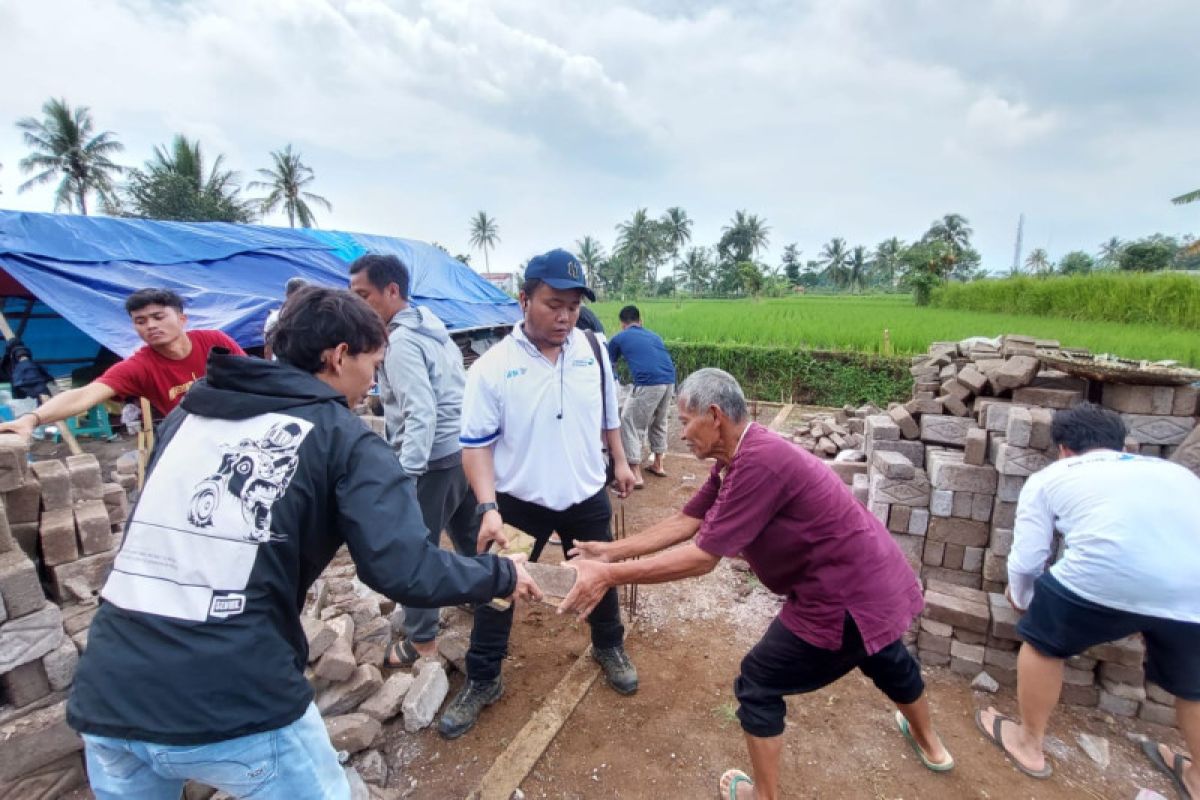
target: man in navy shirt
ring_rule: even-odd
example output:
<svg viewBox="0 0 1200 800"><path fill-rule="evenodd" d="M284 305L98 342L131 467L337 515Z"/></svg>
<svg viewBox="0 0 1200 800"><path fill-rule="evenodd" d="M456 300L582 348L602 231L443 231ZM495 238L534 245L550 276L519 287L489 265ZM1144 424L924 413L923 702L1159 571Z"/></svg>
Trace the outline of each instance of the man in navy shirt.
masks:
<svg viewBox="0 0 1200 800"><path fill-rule="evenodd" d="M629 304L618 313L622 329L608 344L610 359L615 366L620 357L625 357L633 377L633 388L623 408L621 419L621 434L627 460L635 476L635 488L642 488L641 456L648 429L652 461L646 471L659 476L666 476L662 460L667 446L668 419L675 383L675 367L661 337L643 327L638 307Z"/></svg>

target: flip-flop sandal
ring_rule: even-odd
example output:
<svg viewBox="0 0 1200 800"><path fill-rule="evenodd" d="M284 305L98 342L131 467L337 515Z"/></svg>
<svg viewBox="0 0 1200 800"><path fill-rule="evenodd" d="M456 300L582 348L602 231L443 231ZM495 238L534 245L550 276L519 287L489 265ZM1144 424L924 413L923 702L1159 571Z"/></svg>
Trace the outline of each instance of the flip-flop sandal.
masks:
<svg viewBox="0 0 1200 800"><path fill-rule="evenodd" d="M1160 771L1167 775L1171 780L1181 800L1193 800L1183 781L1184 765L1189 759L1178 753L1174 753L1173 763L1168 765L1160 752L1158 743L1152 740L1146 739L1141 742L1142 749L1152 764Z"/></svg>
<svg viewBox="0 0 1200 800"><path fill-rule="evenodd" d="M633 489L638 490L644 489L645 484L644 483L635 483Z"/></svg>
<svg viewBox="0 0 1200 800"><path fill-rule="evenodd" d="M651 467L645 467L644 471L656 476L661 477L667 477L667 474L665 470L657 470Z"/></svg>
<svg viewBox="0 0 1200 800"><path fill-rule="evenodd" d="M421 656L407 639L399 639L390 644L385 652L384 667L395 668L409 667L414 664Z"/></svg>
<svg viewBox="0 0 1200 800"><path fill-rule="evenodd" d="M740 783L745 783L752 787L754 785L752 779L744 772L740 770L732 769L722 775L720 780L724 781L726 777L730 778L728 794L721 793L719 781L718 786L718 797L722 800L737 800L737 788Z"/></svg>
<svg viewBox="0 0 1200 800"><path fill-rule="evenodd" d="M950 771L956 765L951 755L949 761L941 763L931 761L920 746L911 732L908 721L900 711L896 711L894 719L900 731L910 744L921 762L928 769L938 773Z"/></svg>
<svg viewBox="0 0 1200 800"><path fill-rule="evenodd" d="M996 713L991 732L982 723L982 710L975 712L975 724L980 731L987 739L995 744L1005 755L1013 766L1027 776L1038 779L1045 779L1050 777L1054 771L1048 762L1041 770L1033 770L1021 764L1014 755L1003 743L1001 736L1002 723L1006 721L1017 724L1012 718Z"/></svg>

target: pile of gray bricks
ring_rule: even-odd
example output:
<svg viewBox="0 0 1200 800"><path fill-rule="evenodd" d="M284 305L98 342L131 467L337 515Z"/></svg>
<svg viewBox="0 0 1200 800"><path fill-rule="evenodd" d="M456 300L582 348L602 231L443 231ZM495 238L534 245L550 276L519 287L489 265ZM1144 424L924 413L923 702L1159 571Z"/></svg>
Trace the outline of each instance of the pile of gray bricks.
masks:
<svg viewBox="0 0 1200 800"><path fill-rule="evenodd" d="M1168 459L1196 427L1200 388L1094 382L1044 366L1038 352L1059 346L1058 342L1011 334L994 340L976 337L958 342L936 342L912 363L913 388L911 400L857 415L844 411L849 432L861 427L864 462L855 464L844 452L828 463L890 531L926 587L927 608L916 634L916 650L927 664L946 665L966 675L986 671L1002 685L1015 685L1019 638L1015 631L1017 616L1004 597L1019 496L1027 479L1057 457L1050 435L1054 412L1088 399L1121 413L1128 427L1127 451ZM1141 677L1140 641L1133 639L1078 656L1067 664L1063 701L1166 724L1174 720L1170 697Z"/></svg>

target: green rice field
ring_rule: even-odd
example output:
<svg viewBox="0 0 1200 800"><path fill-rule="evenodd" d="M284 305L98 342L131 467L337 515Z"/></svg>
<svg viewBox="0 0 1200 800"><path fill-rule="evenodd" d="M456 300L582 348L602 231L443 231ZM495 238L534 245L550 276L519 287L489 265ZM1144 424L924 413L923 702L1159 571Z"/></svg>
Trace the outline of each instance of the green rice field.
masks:
<svg viewBox="0 0 1200 800"><path fill-rule="evenodd" d="M1096 353L1111 353L1125 357L1155 360L1174 359L1192 366L1200 366L1200 335L1197 331L1158 325L1069 320L1063 318L914 306L909 295L867 295L863 296L818 296L755 300L655 300L633 301L640 308L644 324L668 340L786 346L807 349L884 353L884 331L888 329L893 352L898 355L924 353L931 342L977 335L992 337L1010 332L1060 341L1064 346L1085 347ZM611 334L620 328L616 317L624 301L606 301L592 306Z"/></svg>

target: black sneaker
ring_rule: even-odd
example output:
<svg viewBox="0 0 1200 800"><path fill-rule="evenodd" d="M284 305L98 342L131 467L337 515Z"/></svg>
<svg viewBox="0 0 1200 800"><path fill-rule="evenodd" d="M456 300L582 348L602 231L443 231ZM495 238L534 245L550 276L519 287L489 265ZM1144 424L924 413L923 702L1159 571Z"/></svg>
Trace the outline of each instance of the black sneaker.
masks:
<svg viewBox="0 0 1200 800"><path fill-rule="evenodd" d="M490 681L477 681L467 680L460 691L446 709L438 723L438 732L445 739L455 739L463 735L473 727L483 709L497 701L502 695L502 683L500 677Z"/></svg>
<svg viewBox="0 0 1200 800"><path fill-rule="evenodd" d="M624 695L629 695L635 693L639 686L637 670L628 657L622 645L611 648L599 649L593 648L592 657L602 668L608 683L617 692Z"/></svg>

